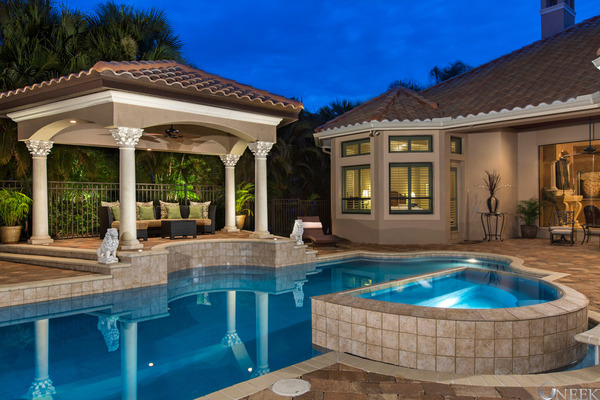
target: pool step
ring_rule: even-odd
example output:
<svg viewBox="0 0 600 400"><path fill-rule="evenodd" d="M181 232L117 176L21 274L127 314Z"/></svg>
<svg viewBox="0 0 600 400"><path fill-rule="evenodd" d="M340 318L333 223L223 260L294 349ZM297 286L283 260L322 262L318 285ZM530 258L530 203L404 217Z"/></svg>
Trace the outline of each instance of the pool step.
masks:
<svg viewBox="0 0 600 400"><path fill-rule="evenodd" d="M52 246L20 244L2 244L0 247L0 253L10 253L26 255L35 255L53 257L62 257L72 259L93 260L97 260L96 249L77 249Z"/></svg>
<svg viewBox="0 0 600 400"><path fill-rule="evenodd" d="M65 269L102 274L110 275L112 268L119 267L123 267L125 263L103 264L98 263L97 260L92 260L77 258L64 257L44 255L17 253L0 252L0 261L4 261L49 267Z"/></svg>

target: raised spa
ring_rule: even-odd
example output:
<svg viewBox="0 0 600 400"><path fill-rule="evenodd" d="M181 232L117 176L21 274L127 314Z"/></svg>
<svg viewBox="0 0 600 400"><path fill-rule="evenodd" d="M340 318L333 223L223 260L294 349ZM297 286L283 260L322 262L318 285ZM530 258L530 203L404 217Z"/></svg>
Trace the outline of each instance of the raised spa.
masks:
<svg viewBox="0 0 600 400"><path fill-rule="evenodd" d="M511 274L467 268L463 268L454 272L420 279L411 282L398 281L386 288L375 290L371 286L363 293L356 293L359 297L382 301L409 304L429 307L467 309L482 309L515 307L539 304L558 299L563 294L556 288L538 279L531 279Z"/></svg>
<svg viewBox="0 0 600 400"><path fill-rule="evenodd" d="M559 284L499 271L477 270L461 267L312 298L313 344L317 347L343 352L378 361L416 369L459 374L524 374L548 371L564 367L583 358L587 347L573 339L575 335L587 330L587 298L574 290Z"/></svg>

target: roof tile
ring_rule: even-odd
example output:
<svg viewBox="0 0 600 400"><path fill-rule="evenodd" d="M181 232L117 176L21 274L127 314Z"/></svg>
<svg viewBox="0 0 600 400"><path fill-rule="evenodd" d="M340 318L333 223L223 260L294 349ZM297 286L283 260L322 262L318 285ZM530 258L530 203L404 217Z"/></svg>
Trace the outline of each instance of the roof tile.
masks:
<svg viewBox="0 0 600 400"><path fill-rule="evenodd" d="M178 87L214 96L229 97L272 106L297 109L303 108L301 101L290 99L231 80L194 68L172 61L134 61L106 62L102 61L95 64L92 68L88 70L10 91L0 93L0 99L39 89L43 87L58 85L66 81L74 80L97 73L111 76L126 80L141 81L145 80L160 85Z"/></svg>

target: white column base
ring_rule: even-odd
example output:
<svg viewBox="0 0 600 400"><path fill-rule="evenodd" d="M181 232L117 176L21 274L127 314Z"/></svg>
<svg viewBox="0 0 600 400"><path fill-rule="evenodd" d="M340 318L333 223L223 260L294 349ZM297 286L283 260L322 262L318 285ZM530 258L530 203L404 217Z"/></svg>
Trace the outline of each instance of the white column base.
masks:
<svg viewBox="0 0 600 400"><path fill-rule="evenodd" d="M135 242L126 242L122 241L119 246L119 250L125 251L130 250L134 250L143 249L144 245L138 242L140 241L135 240Z"/></svg>
<svg viewBox="0 0 600 400"><path fill-rule="evenodd" d="M240 232L240 228L239 230L236 226L225 226L221 231L225 233L231 233Z"/></svg>
<svg viewBox="0 0 600 400"><path fill-rule="evenodd" d="M47 245L54 242L54 240L48 235L44 235L46 236L32 236L28 241L29 244L40 245Z"/></svg>
<svg viewBox="0 0 600 400"><path fill-rule="evenodd" d="M265 239L269 238L269 239L274 237L274 235L267 231L255 231L249 235L249 238L256 239Z"/></svg>

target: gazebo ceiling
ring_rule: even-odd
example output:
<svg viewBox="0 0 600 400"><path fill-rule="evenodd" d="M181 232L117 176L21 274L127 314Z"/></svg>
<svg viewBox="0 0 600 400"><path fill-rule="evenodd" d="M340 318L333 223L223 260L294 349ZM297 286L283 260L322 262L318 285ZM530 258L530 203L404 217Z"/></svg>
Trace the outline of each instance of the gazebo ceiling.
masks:
<svg viewBox="0 0 600 400"><path fill-rule="evenodd" d="M99 62L88 70L0 94L0 114L12 118L19 125L19 139L53 140L57 143L96 146L115 146L108 129L118 126L143 128L145 132L136 147L167 151L216 154L238 153L244 149L246 143L257 140L276 141L276 128L295 121L303 107L302 103L171 61L140 61L136 62ZM171 125L175 126L181 137L171 138L163 133Z"/></svg>

